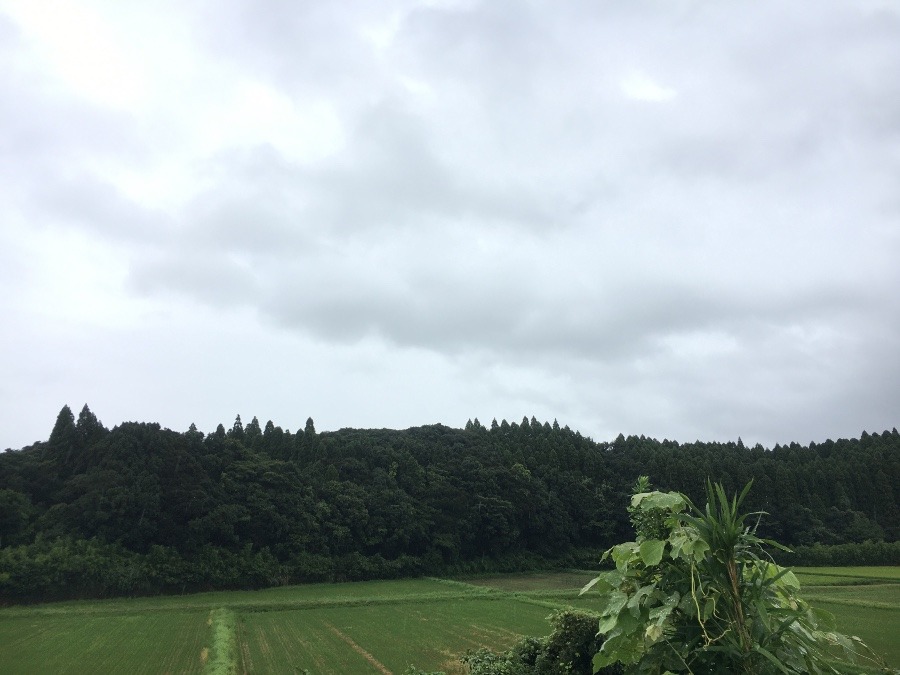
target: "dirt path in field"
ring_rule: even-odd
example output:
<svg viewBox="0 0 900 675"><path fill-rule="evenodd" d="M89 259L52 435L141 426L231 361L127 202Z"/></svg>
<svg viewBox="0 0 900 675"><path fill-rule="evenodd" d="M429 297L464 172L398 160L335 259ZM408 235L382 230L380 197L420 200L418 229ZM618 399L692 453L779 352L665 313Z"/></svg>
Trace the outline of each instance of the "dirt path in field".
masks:
<svg viewBox="0 0 900 675"><path fill-rule="evenodd" d="M338 637L349 645L353 650L364 658L372 665L384 675L393 675L393 673L381 663L371 654L356 643L348 636L342 632L332 624L328 622L323 622L328 629Z"/></svg>

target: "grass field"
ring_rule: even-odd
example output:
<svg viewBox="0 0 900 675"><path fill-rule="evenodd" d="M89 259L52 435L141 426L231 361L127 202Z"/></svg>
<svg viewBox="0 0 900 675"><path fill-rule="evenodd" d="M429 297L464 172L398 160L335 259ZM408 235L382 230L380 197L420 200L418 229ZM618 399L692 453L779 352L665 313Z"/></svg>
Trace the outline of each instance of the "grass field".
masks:
<svg viewBox="0 0 900 675"><path fill-rule="evenodd" d="M900 567L846 567L842 568L797 568L796 572L803 589L803 596L816 606L834 614L837 630L844 633L859 636L892 667L900 669L900 582Z"/></svg>
<svg viewBox="0 0 900 675"><path fill-rule="evenodd" d="M597 598L577 594L595 572L570 571L538 574L494 575L455 580L423 579L295 586L258 591L209 593L182 596L61 603L0 609L0 673L122 673L301 672L304 668L313 673L402 673L410 663L426 669L463 673L458 657L467 650L484 646L502 650L523 635L543 635L551 630L546 618L554 608L576 607L589 610L597 604ZM894 668L900 665L900 567L886 568L798 568L796 572L811 603L834 613L839 631L860 636Z"/></svg>
<svg viewBox="0 0 900 675"><path fill-rule="evenodd" d="M52 616L37 615L0 618L0 672L7 673L161 673L165 672L202 673L204 665L201 655L208 632L207 612L172 612L115 616L87 616L75 614Z"/></svg>
<svg viewBox="0 0 900 675"><path fill-rule="evenodd" d="M239 630L241 647L241 664L245 672L289 672L298 668L307 668L313 673L329 673L402 672L410 664L451 671L459 670L457 657L468 649L508 647L523 634L540 634L548 632L545 607L501 599L493 600L475 598L427 603L398 604L332 608L308 611L252 613L244 616Z"/></svg>

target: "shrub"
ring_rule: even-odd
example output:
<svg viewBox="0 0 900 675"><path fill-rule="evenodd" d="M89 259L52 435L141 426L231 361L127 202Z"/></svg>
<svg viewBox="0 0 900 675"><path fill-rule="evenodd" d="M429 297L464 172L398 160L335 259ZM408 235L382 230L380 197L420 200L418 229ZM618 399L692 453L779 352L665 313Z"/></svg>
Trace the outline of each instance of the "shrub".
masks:
<svg viewBox="0 0 900 675"><path fill-rule="evenodd" d="M806 546L795 546L792 551L776 552L775 557L777 561L796 566L867 566L900 565L900 542L868 541L867 542L832 545L817 544Z"/></svg>
<svg viewBox="0 0 900 675"><path fill-rule="evenodd" d="M498 654L484 648L468 654L463 658L472 675L589 675L593 674L592 657L601 647L603 640L596 632L597 621L596 616L569 610L555 612L548 618L554 628L549 636L543 638L525 637L505 653ZM613 675L621 672L620 666L612 666L599 671L606 675Z"/></svg>
<svg viewBox="0 0 900 675"><path fill-rule="evenodd" d="M778 567L764 549L766 545L784 549L778 543L757 538L754 525L746 525L747 516L762 517L760 513L740 514L740 507L750 488L749 483L740 495L728 500L721 485L707 484L707 505L701 512L682 493L649 491L649 483L643 476L635 490L629 511L637 534L636 540L614 546L603 555L615 561L616 569L597 576L581 593L593 587L604 595L598 630L606 639L593 660L595 668L620 663L637 673L843 673L849 663L862 658L877 661L857 637L849 638L833 631L833 616L812 608L799 597L799 583L789 569Z"/></svg>

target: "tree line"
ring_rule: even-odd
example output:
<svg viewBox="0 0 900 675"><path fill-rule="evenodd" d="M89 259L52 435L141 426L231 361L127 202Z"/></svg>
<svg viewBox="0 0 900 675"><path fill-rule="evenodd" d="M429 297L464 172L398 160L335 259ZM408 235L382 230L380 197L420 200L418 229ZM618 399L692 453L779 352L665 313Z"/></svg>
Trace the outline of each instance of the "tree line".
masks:
<svg viewBox="0 0 900 675"><path fill-rule="evenodd" d="M758 533L804 551L841 546L898 564L900 517L896 493L900 480L900 436L896 429L818 444L745 447L743 443L687 443L621 435L611 442L597 442L553 421L492 422L488 428L475 419L460 429L437 424L401 430L349 429L317 434L312 418L295 432L253 419L244 426L239 415L229 429L173 431L152 423L124 423L107 430L86 404L76 419L68 405L61 410L47 441L0 454L0 598L10 601L248 587L318 580L357 579L560 565L596 565L601 550L634 536L623 508L637 475L649 474L660 489L680 491L699 501L708 477L732 492L753 479L747 508L766 512Z"/></svg>

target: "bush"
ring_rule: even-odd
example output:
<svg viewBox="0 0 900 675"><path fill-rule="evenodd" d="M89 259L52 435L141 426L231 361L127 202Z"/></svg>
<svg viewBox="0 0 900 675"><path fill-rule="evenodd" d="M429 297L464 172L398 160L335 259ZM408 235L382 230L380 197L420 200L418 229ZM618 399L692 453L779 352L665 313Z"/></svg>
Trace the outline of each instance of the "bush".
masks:
<svg viewBox="0 0 900 675"><path fill-rule="evenodd" d="M468 654L463 658L472 675L593 675L592 656L602 647L603 639L597 635L597 616L575 611L556 611L548 618L554 628L549 636L543 638L525 637L505 653L498 654L484 648ZM599 670L601 674L612 675L622 672L618 665Z"/></svg>
<svg viewBox="0 0 900 675"><path fill-rule="evenodd" d="M740 495L728 500L721 485L707 482L707 505L700 511L682 493L647 491L649 483L643 476L635 490L629 511L637 534L636 541L615 545L603 555L613 559L617 569L599 575L582 592L594 586L604 594L598 631L607 638L593 660L596 668L620 662L632 672L649 673L830 673L838 675L860 658L878 662L858 638L849 638L833 631L833 616L810 607L798 596L799 584L790 570L778 567L764 549L768 545L783 549L779 544L756 537L755 526L744 525L748 515L738 511L751 486L747 485Z"/></svg>
<svg viewBox="0 0 900 675"><path fill-rule="evenodd" d="M808 546L798 546L789 551L776 552L775 557L779 563L797 566L875 566L900 565L900 542L868 541L867 542L830 545L815 544Z"/></svg>

